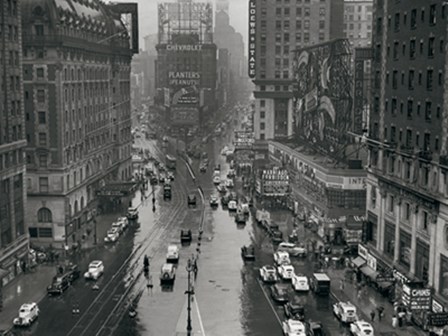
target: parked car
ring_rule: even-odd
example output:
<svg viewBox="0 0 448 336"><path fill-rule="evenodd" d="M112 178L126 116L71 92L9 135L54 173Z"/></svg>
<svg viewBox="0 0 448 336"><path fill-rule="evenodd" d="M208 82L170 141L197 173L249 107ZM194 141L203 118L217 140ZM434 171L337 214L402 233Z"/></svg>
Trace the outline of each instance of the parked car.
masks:
<svg viewBox="0 0 448 336"><path fill-rule="evenodd" d="M282 264L290 265L291 263L289 255L289 253L284 251L279 251L275 253L274 254L274 261L277 266L284 265Z"/></svg>
<svg viewBox="0 0 448 336"><path fill-rule="evenodd" d="M22 304L19 310L19 316L15 318L14 317L13 323L15 326L22 327L27 327L29 326L38 318L39 314L39 309L36 303L34 302L30 302L32 303L28 303Z"/></svg>
<svg viewBox="0 0 448 336"><path fill-rule="evenodd" d="M137 208L133 207L129 207L128 210L127 215L126 217L130 220L134 220L138 218L138 212Z"/></svg>
<svg viewBox="0 0 448 336"><path fill-rule="evenodd" d="M162 265L161 269L160 280L162 285L165 284L172 284L175 280L175 275L176 269L175 265L168 263L166 263Z"/></svg>
<svg viewBox="0 0 448 336"><path fill-rule="evenodd" d="M271 230L270 234L271 236L272 241L274 244L278 244L282 242L283 240L283 234L280 230L276 229L275 230Z"/></svg>
<svg viewBox="0 0 448 336"><path fill-rule="evenodd" d="M356 307L350 302L338 302L334 304L333 305L333 312L334 314L341 322L346 323L350 323L354 322L358 320Z"/></svg>
<svg viewBox="0 0 448 336"><path fill-rule="evenodd" d="M170 172L167 173L167 177L170 181L174 181L175 177L174 173L170 171Z"/></svg>
<svg viewBox="0 0 448 336"><path fill-rule="evenodd" d="M224 206L228 206L229 201L230 199L228 195L225 195L221 197L221 205Z"/></svg>
<svg viewBox="0 0 448 336"><path fill-rule="evenodd" d="M306 336L306 334L305 325L300 321L292 319L288 319L288 320L283 321L282 325L283 333L284 335L289 336Z"/></svg>
<svg viewBox="0 0 448 336"><path fill-rule="evenodd" d="M324 332L322 323L320 322L308 320L305 324L307 332L307 336L325 336L325 332Z"/></svg>
<svg viewBox="0 0 448 336"><path fill-rule="evenodd" d="M365 321L361 320L355 322L350 324L350 331L353 336L374 336L374 330L371 324Z"/></svg>
<svg viewBox="0 0 448 336"><path fill-rule="evenodd" d="M234 169L230 169L227 174L228 179L229 178L232 178L236 176L236 173Z"/></svg>
<svg viewBox="0 0 448 336"><path fill-rule="evenodd" d="M117 229L116 228L112 228L107 231L106 236L104 239L104 241L108 243L111 242L115 242L117 241L119 237L119 233Z"/></svg>
<svg viewBox="0 0 448 336"><path fill-rule="evenodd" d="M288 318L303 321L305 318L305 309L302 303L297 301L292 301L294 302L289 302L284 305L284 309L285 315Z"/></svg>
<svg viewBox="0 0 448 336"><path fill-rule="evenodd" d="M221 179L219 175L215 175L213 178L213 183L217 185L221 183Z"/></svg>
<svg viewBox="0 0 448 336"><path fill-rule="evenodd" d="M120 217L117 219L117 223L120 223L122 225L123 229L127 229L127 228L129 224L129 222L127 218L125 217Z"/></svg>
<svg viewBox="0 0 448 336"><path fill-rule="evenodd" d="M232 188L234 187L234 183L233 180L229 179L228 178L225 182L225 185L227 189Z"/></svg>
<svg viewBox="0 0 448 336"><path fill-rule="evenodd" d="M274 284L274 285L270 287L271 295L274 301L281 303L285 303L289 300L288 295L289 297L288 289L285 285L281 284Z"/></svg>
<svg viewBox="0 0 448 336"><path fill-rule="evenodd" d="M268 265L263 265L265 266L261 267L259 271L262 281L266 283L274 283L278 281L278 278L276 270L274 266Z"/></svg>
<svg viewBox="0 0 448 336"><path fill-rule="evenodd" d="M117 230L118 234L122 234L123 233L125 228L123 224L123 222L113 222L111 226L111 229Z"/></svg>
<svg viewBox="0 0 448 336"><path fill-rule="evenodd" d="M283 280L291 280L294 275L295 271L293 266L292 265L282 264L277 269L280 276Z"/></svg>
<svg viewBox="0 0 448 336"><path fill-rule="evenodd" d="M217 187L218 192L221 193L226 193L227 191L227 190L224 184L220 183Z"/></svg>
<svg viewBox="0 0 448 336"><path fill-rule="evenodd" d="M84 277L87 281L88 279L97 280L104 272L104 267L103 262L99 260L95 260L90 263L88 267L88 271L84 273Z"/></svg>
<svg viewBox="0 0 448 336"><path fill-rule="evenodd" d="M295 257L299 256L302 257L306 257L307 253L307 251L305 247L297 246L296 244L285 242L281 242L278 247L277 250L278 251L284 251L288 252L290 256L294 256Z"/></svg>
<svg viewBox="0 0 448 336"><path fill-rule="evenodd" d="M292 279L292 285L295 291L309 291L310 287L309 285L309 281L307 276L302 274L295 274Z"/></svg>
<svg viewBox="0 0 448 336"><path fill-rule="evenodd" d="M192 194L189 194L187 197L187 204L190 205L196 205L197 201L196 195Z"/></svg>
<svg viewBox="0 0 448 336"><path fill-rule="evenodd" d="M235 217L235 222L238 224L245 224L247 219L245 215L241 212L237 212L237 213Z"/></svg>
<svg viewBox="0 0 448 336"><path fill-rule="evenodd" d="M179 259L179 247L176 245L169 245L167 251L166 258L166 262L169 263L178 263Z"/></svg>
<svg viewBox="0 0 448 336"><path fill-rule="evenodd" d="M199 168L200 172L206 172L207 170L207 165L203 163L202 163Z"/></svg>
<svg viewBox="0 0 448 336"><path fill-rule="evenodd" d="M248 245L250 246L245 246L241 247L241 254L243 259L252 261L255 260L255 249L253 245Z"/></svg>

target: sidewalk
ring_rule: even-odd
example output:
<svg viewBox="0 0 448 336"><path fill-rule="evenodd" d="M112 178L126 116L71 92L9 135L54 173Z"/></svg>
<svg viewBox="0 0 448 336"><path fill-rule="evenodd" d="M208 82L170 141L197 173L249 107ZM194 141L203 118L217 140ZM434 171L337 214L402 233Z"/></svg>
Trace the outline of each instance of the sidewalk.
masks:
<svg viewBox="0 0 448 336"><path fill-rule="evenodd" d="M30 302L39 302L46 294L46 287L50 284L53 277L56 273L56 267L53 265L38 265L34 270L22 275L13 282L2 289L3 297L3 309L0 313L0 334L8 330L12 327L12 322L14 318L18 316L18 310L23 303Z"/></svg>

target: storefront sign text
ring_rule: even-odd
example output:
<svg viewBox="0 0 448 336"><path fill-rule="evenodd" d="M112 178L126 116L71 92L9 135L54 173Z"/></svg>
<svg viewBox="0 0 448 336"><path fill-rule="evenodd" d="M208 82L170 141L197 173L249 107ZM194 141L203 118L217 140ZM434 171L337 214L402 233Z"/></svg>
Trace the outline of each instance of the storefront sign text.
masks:
<svg viewBox="0 0 448 336"><path fill-rule="evenodd" d="M256 74L256 0L249 0L249 32L248 37L249 41L248 60L248 74L250 78L254 78Z"/></svg>
<svg viewBox="0 0 448 336"><path fill-rule="evenodd" d="M360 244L358 247L358 255L362 257L365 260L367 260L368 250L367 248Z"/></svg>
<svg viewBox="0 0 448 336"><path fill-rule="evenodd" d="M168 44L166 47L167 51L201 51L202 49L202 45L182 45L172 44Z"/></svg>

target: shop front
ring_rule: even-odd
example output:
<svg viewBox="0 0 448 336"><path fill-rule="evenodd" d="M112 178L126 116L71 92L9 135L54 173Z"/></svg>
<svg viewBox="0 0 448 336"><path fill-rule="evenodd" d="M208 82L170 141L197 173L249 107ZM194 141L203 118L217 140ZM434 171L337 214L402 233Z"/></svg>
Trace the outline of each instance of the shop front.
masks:
<svg viewBox="0 0 448 336"><path fill-rule="evenodd" d="M1 284L3 287L13 280L24 271L24 267L28 262L28 253L29 249L28 244L28 240L26 236L15 241L12 246L6 248L3 252L6 257L2 258L0 265L0 272Z"/></svg>
<svg viewBox="0 0 448 336"><path fill-rule="evenodd" d="M356 246L362 242L362 238L363 226L366 219L362 216L348 216L344 226L343 234L345 243L349 246Z"/></svg>

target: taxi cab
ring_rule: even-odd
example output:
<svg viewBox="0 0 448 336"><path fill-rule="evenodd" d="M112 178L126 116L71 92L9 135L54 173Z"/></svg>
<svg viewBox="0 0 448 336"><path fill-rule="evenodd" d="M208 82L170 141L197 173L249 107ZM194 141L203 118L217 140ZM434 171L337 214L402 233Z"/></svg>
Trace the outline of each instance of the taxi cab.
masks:
<svg viewBox="0 0 448 336"><path fill-rule="evenodd" d="M346 323L350 323L354 322L358 320L356 307L351 303L349 302L338 302L333 305L333 311L335 315L341 322Z"/></svg>

